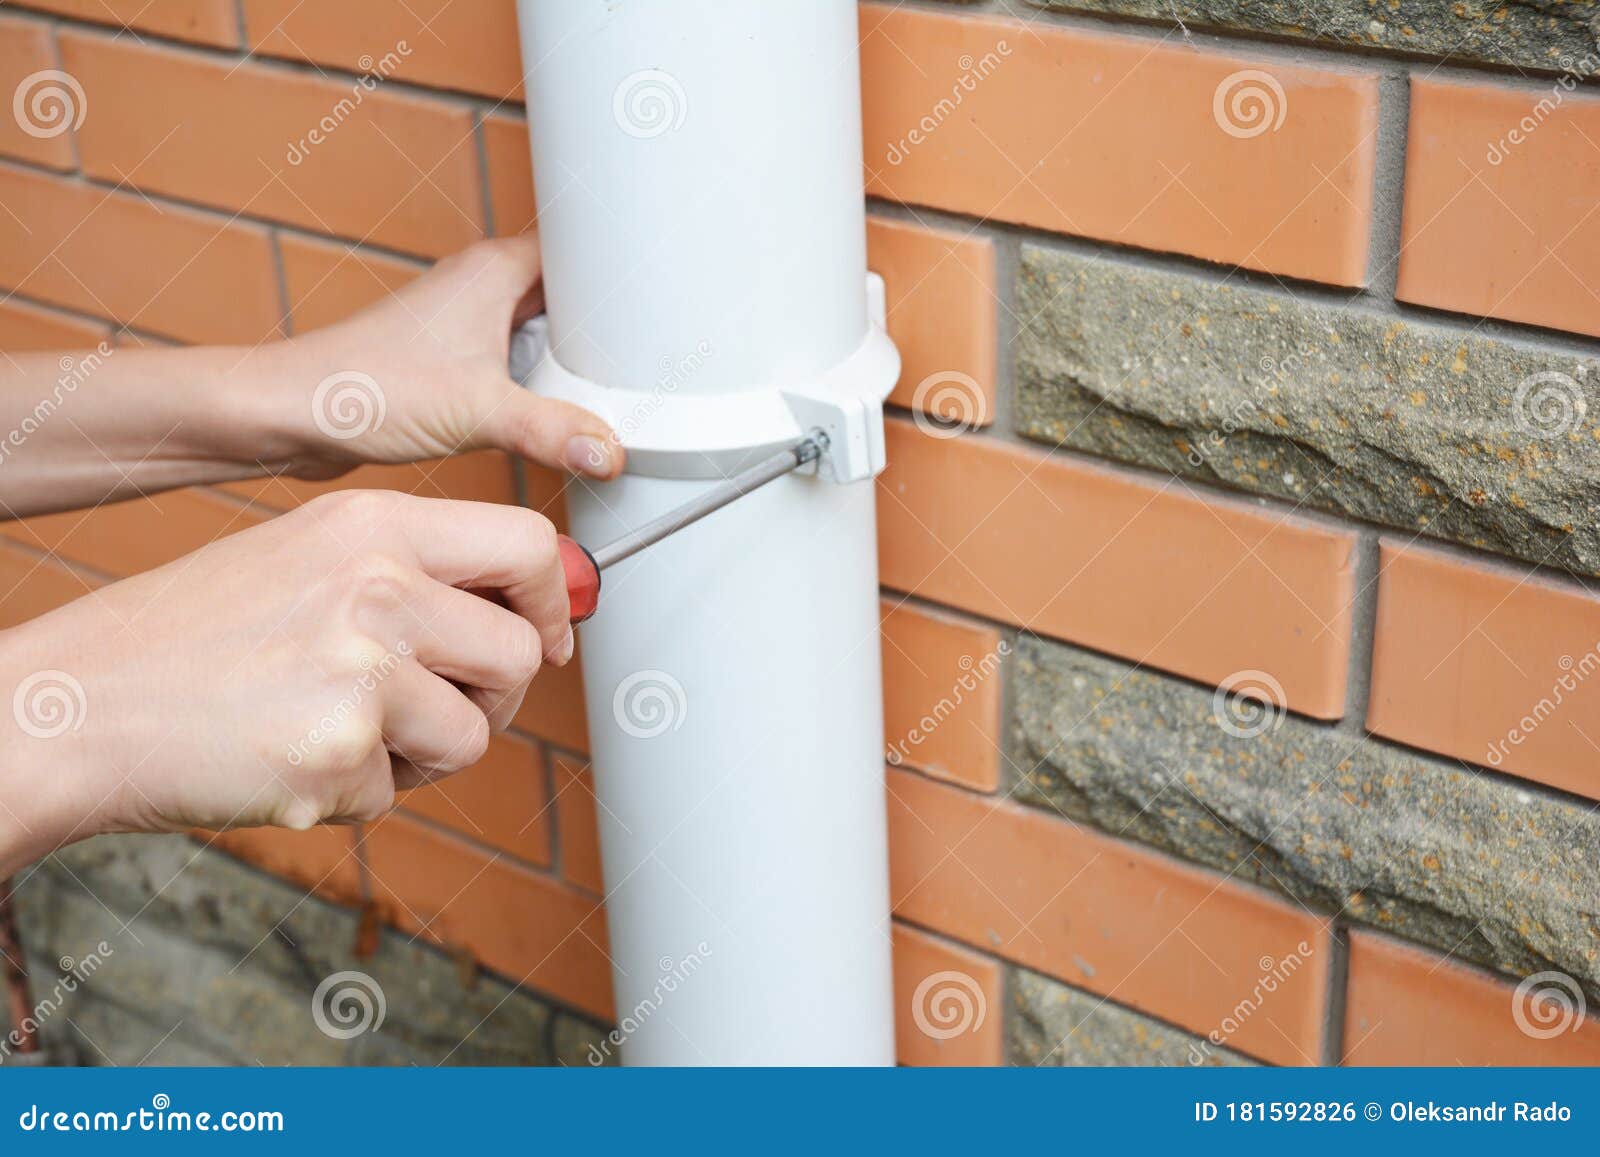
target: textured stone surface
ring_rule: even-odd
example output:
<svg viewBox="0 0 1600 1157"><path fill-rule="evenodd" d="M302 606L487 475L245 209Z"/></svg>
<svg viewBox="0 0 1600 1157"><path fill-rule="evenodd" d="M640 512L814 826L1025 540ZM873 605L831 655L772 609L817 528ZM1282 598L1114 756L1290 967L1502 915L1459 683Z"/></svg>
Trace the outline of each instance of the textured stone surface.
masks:
<svg viewBox="0 0 1600 1157"><path fill-rule="evenodd" d="M1521 789L1494 777L1280 713L1243 710L1206 690L1057 644L1027 641L1018 650L1015 724L1027 777L1017 788L1017 798L1218 868L1457 956L1516 975L1556 967L1600 995L1600 816L1589 807Z"/></svg>
<svg viewBox="0 0 1600 1157"><path fill-rule="evenodd" d="M1600 568L1600 362L1303 300L1029 245L1022 252L1017 428L1030 437L1446 538L1591 575Z"/></svg>
<svg viewBox="0 0 1600 1157"><path fill-rule="evenodd" d="M1310 41L1342 44L1369 51L1382 50L1585 75L1600 67L1595 59L1585 68L1584 57L1600 54L1600 16L1592 3L1565 0L1371 0L1031 0L1043 7L1120 15L1171 23L1176 18L1192 28L1246 31Z"/></svg>
<svg viewBox="0 0 1600 1157"><path fill-rule="evenodd" d="M1012 969L1008 980L1007 1062L1019 1065L1070 1067L1131 1066L1238 1066L1256 1063L1233 1052L1125 1008L1025 969Z"/></svg>
<svg viewBox="0 0 1600 1157"><path fill-rule="evenodd" d="M370 959L354 956L359 918L183 837L105 837L66 849L33 871L20 888L18 903L38 1003L55 997L65 962L97 957L97 968L42 1018L42 1034L61 1060L86 1064L463 1065L559 1063L604 1031L424 946L385 931ZM363 973L383 992L382 1026L341 1040L321 1030L312 1014L313 995L324 979L343 970Z"/></svg>

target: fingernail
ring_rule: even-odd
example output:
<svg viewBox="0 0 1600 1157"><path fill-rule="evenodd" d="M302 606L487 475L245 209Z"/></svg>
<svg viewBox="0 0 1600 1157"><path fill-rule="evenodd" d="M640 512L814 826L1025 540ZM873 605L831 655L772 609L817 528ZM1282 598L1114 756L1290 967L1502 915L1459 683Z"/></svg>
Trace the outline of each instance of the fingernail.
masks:
<svg viewBox="0 0 1600 1157"><path fill-rule="evenodd" d="M565 665L572 658L575 648L575 638L573 630L569 624L562 643L558 645L552 661L557 666Z"/></svg>
<svg viewBox="0 0 1600 1157"><path fill-rule="evenodd" d="M578 435L569 439L564 448L564 463L570 471L600 477L608 477L611 473L611 450L606 442L588 435Z"/></svg>

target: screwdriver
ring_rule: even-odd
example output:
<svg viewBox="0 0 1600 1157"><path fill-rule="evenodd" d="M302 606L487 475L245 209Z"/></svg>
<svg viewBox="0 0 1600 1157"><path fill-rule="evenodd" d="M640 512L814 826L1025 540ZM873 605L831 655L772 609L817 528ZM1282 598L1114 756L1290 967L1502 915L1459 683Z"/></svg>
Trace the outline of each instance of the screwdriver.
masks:
<svg viewBox="0 0 1600 1157"><path fill-rule="evenodd" d="M593 616L597 607L603 570L624 560L766 484L820 457L826 446L827 437L818 430L797 444L711 487L688 502L661 515L641 527L592 552L567 535L558 535L559 550L569 597L571 621L575 626Z"/></svg>

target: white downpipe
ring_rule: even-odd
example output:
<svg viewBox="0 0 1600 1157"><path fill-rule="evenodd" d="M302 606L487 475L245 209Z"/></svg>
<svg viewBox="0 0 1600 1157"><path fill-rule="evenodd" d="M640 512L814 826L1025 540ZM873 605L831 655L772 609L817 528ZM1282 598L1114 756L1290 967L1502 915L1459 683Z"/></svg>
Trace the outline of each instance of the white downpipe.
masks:
<svg viewBox="0 0 1600 1157"><path fill-rule="evenodd" d="M618 1010L628 1064L890 1064L894 1061L884 795L873 460L840 458L834 469L851 482L790 475L606 573L597 617L580 629ZM530 386L584 402L609 417L630 450L630 474L607 486L569 489L573 535L600 544L689 497L740 462L838 413L870 447L898 362L871 315L865 263L856 10L853 0L676 0L670 3L518 0L548 301L550 350Z"/></svg>

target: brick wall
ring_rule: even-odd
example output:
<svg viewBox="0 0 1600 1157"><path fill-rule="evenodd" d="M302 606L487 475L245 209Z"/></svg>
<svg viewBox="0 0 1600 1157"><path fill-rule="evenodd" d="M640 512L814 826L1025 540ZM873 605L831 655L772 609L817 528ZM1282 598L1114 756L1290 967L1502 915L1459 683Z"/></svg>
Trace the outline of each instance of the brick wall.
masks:
<svg viewBox="0 0 1600 1157"><path fill-rule="evenodd" d="M885 276L905 369L895 393L879 504L899 1055L906 1063L1600 1063L1600 1026L1561 1010L1600 996L1600 355L1600 27L1585 5L1319 1L1291 6L1224 0L995 0L861 7L869 261ZM81 87L86 114L75 131L43 137L0 122L0 350L112 342L256 342L334 322L475 237L526 229L533 215L511 1L33 0L0 4L0 91L43 69L65 69ZM578 671L542 674L513 731L472 771L360 831L240 832L206 841L338 903L356 905L597 1023L614 1019ZM3 527L0 613L8 624L265 518L325 487L276 482L224 486ZM360 471L339 483L532 504L561 519L559 480L483 453L441 465ZM386 79L297 164L287 150L386 57Z"/></svg>

